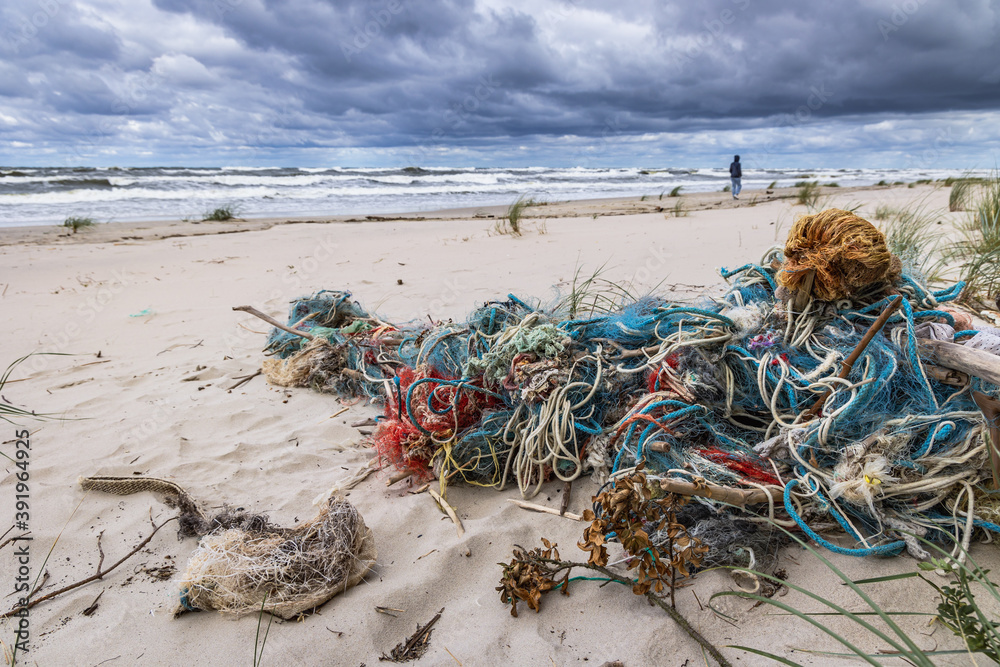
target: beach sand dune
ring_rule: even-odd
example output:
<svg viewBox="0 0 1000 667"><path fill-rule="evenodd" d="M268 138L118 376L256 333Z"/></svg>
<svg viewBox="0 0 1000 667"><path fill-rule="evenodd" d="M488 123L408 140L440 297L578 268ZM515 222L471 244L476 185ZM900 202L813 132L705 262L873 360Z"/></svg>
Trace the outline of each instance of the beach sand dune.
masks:
<svg viewBox="0 0 1000 667"><path fill-rule="evenodd" d="M71 237L22 229L0 231L0 282L4 349L8 360L39 350L73 355L29 357L4 389L6 399L58 418L31 423L31 567L50 574L43 593L94 574L100 533L107 565L133 548L172 512L149 493L124 497L82 492L75 481L83 474L168 477L209 506L233 505L264 513L283 526L314 516L313 499L367 462L372 455L353 424L377 413L379 408L305 390L272 387L260 377L229 391L237 379L259 369L266 325L231 308L248 303L282 320L290 300L320 289L348 289L367 307L392 320L464 318L483 301L512 294L548 300L568 290L574 276L604 267L603 278L632 284L638 293L657 287L684 296L719 292L718 268L757 260L783 237L801 207L783 199L736 207L722 194L698 196L714 205L678 218L652 209L649 202L611 202L531 208L520 239L492 232L495 218L423 214L434 219L284 224L235 223L215 231L251 230L220 235L205 225L116 225ZM626 665L704 665L700 650L663 612L623 589L578 581L569 596L549 595L539 615L525 609L513 619L494 588L515 543L532 549L542 536L558 543L564 557L575 558L583 523L520 510L506 501L518 492L453 486L448 495L465 524L463 538L427 494L413 494L409 481L387 488L380 472L348 492L375 536L379 563L366 580L301 622L271 626L262 665L371 665L444 607L421 665L599 665L618 658ZM179 540L169 525L140 553L110 575L31 610L31 648L24 665L253 665L256 616L235 620L210 612L171 617L178 598L175 582L154 577L156 568L184 566L197 541ZM728 574L709 571L678 592L678 607L701 633L718 645L743 644L786 654L805 664L830 664L831 658L792 650L842 650L807 625L729 597L716 602L727 620L707 608L712 593L735 588ZM790 580L859 610L859 603L808 553L795 547L781 560ZM914 201L920 198L946 209L947 191L921 187L840 192L830 205ZM926 588L896 582L870 586L872 596L888 609L932 611L936 603ZM853 578L914 570L914 560L903 557L890 560L833 559ZM958 648L947 629L926 625L926 617L904 617L902 622L926 648ZM597 486L587 478L574 485L571 512L585 510ZM562 485L550 483L534 501L558 508ZM835 623L873 652L887 647L842 623ZM14 470L8 463L0 483L4 504L13 496ZM998 566L996 547L988 544L975 553L989 568ZM761 664L761 659L726 648L737 664ZM0 551L4 584L12 563L11 546ZM14 625L0 623L0 640L10 643ZM968 656L943 657L939 664L968 664ZM95 612L82 614L103 591ZM14 438L14 426L5 426L4 441Z"/></svg>

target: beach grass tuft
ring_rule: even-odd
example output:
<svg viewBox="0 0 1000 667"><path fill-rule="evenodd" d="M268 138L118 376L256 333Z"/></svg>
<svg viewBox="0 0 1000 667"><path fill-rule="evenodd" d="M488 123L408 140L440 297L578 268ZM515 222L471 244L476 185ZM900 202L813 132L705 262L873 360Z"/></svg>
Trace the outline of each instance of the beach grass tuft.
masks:
<svg viewBox="0 0 1000 667"><path fill-rule="evenodd" d="M722 192L725 193L731 192L731 186L729 185L727 185L722 188Z"/></svg>
<svg viewBox="0 0 1000 667"><path fill-rule="evenodd" d="M226 221L234 219L237 217L238 213L237 206L230 204L228 204L205 212L202 218L203 221Z"/></svg>
<svg viewBox="0 0 1000 667"><path fill-rule="evenodd" d="M925 204L919 203L903 209L894 209L882 204L876 211L876 219L883 223L882 227L889 250L900 258L904 267L921 275L929 282L934 282L940 279L944 263L940 249L941 233L935 231L940 218L939 212L929 209Z"/></svg>
<svg viewBox="0 0 1000 667"><path fill-rule="evenodd" d="M537 204L536 200L520 195L516 201L509 206L504 216L497 221L494 230L499 234L509 234L515 236L521 236L521 222L526 209Z"/></svg>
<svg viewBox="0 0 1000 667"><path fill-rule="evenodd" d="M768 185L766 189L771 190L769 189L774 189L777 185L777 181L775 180Z"/></svg>
<svg viewBox="0 0 1000 667"><path fill-rule="evenodd" d="M878 221L884 221L889 219L894 213L896 210L887 204L879 204L876 208L874 215L874 219Z"/></svg>
<svg viewBox="0 0 1000 667"><path fill-rule="evenodd" d="M65 219L62 226L71 229L73 234L77 233L80 229L85 229L93 226L97 223L90 217L71 216Z"/></svg>
<svg viewBox="0 0 1000 667"><path fill-rule="evenodd" d="M683 186L678 185L671 190L669 194L669 197L678 197Z"/></svg>
<svg viewBox="0 0 1000 667"><path fill-rule="evenodd" d="M808 208L813 208L818 204L820 197L820 190L817 181L802 181L796 184L798 188L796 200L797 204L804 205Z"/></svg>
<svg viewBox="0 0 1000 667"><path fill-rule="evenodd" d="M972 190L973 182L968 179L955 179L951 185L951 190L949 194L949 211L954 212L965 211Z"/></svg>
<svg viewBox="0 0 1000 667"><path fill-rule="evenodd" d="M993 620L977 599L977 594L994 603L1000 600L1000 589L988 577L989 571L980 567L962 545L957 545L955 556L930 541L915 536L934 557L917 563L917 570L867 579L853 580L816 549L790 531L780 528L785 534L816 558L848 588L856 599L853 604L838 603L774 575L751 570L742 570L781 587L785 587L822 606L819 611L804 611L777 598L739 590L718 592L712 596L709 604L714 609L715 598L735 597L776 608L779 612L809 624L842 645L849 652L808 651L814 655L832 658L855 658L872 665L881 665L885 653L890 653L912 665L934 667L937 656L965 654L976 665L975 655L980 654L996 662L1000 656L1000 624ZM930 598L938 601L935 612L887 610L864 590L867 585L899 581L904 579L920 579L930 588ZM900 626L907 617L928 617L931 622L939 623L964 642L965 651L928 649L921 648L915 631L909 631ZM848 638L842 629L844 621L848 621L860 630L862 638L886 644L873 655L860 646L857 638ZM729 647L773 660L780 664L794 665L798 663L756 647L733 645ZM940 582L924 575L931 572L947 578Z"/></svg>
<svg viewBox="0 0 1000 667"><path fill-rule="evenodd" d="M981 185L973 190L969 201L970 217L961 228L962 238L952 246L949 259L956 260L960 265L960 276L967 284L963 299L973 304L993 304L1000 294L1000 172L994 172L988 179L984 179Z"/></svg>

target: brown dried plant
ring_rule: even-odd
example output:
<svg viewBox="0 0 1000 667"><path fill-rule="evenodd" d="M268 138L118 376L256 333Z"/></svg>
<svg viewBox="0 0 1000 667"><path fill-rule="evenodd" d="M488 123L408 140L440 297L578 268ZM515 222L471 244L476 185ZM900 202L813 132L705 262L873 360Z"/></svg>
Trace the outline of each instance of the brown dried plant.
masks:
<svg viewBox="0 0 1000 667"><path fill-rule="evenodd" d="M584 540L578 544L579 549L590 552L588 564L605 567L609 561L604 536L613 531L626 552L631 558L626 569L637 571L632 589L635 594L643 595L652 590L659 595L669 586L671 606L675 608L674 593L678 573L685 577L690 575L689 566L698 567L708 548L687 534L685 527L677 521L676 511L688 502L687 497L671 494L654 500L641 463L633 473L616 481L614 487L602 492L592 500L601 510L599 518L590 509L584 512L584 519L593 522L584 532ZM658 532L665 536L665 541L658 546L651 541L650 532Z"/></svg>
<svg viewBox="0 0 1000 667"><path fill-rule="evenodd" d="M555 544L542 537L545 548L528 551L516 545L510 564L501 563L503 574L497 590L503 603L511 605L511 614L516 617L518 602L523 601L538 613L542 594L557 588L567 595L571 569L578 567L597 571L610 581L631 586L634 594L642 595L669 615L723 667L731 665L714 645L702 636L675 608L674 597L677 574L688 576L691 567L697 567L708 549L688 534L676 515L677 509L686 504L688 498L673 494L654 500L641 465L633 473L616 481L614 487L592 498L600 511L600 519L590 509L584 513L585 520L591 521L577 547L590 553L587 562L562 561ZM608 568L608 555L605 536L613 531L631 558L627 569L636 571L636 579L626 577ZM666 586L670 591L670 605L661 594ZM649 532L657 533L665 539L653 542Z"/></svg>
<svg viewBox="0 0 1000 667"><path fill-rule="evenodd" d="M565 574L561 581L556 581L553 576L559 572L559 555L556 544L550 543L547 539L542 538L545 549L537 548L527 552L521 546L515 546L512 561L508 564L501 563L503 570L500 586L495 589L500 592L501 601L505 604L511 604L511 615L517 617L517 601L525 601L530 609L540 612L540 600L543 593L561 586L564 594L568 595L569 568L565 568Z"/></svg>

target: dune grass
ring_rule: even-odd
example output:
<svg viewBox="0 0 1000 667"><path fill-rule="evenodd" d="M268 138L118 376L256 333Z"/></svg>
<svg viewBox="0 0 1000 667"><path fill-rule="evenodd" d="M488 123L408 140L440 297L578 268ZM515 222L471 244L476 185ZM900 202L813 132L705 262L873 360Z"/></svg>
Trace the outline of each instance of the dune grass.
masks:
<svg viewBox="0 0 1000 667"><path fill-rule="evenodd" d="M860 580L852 580L816 549L795 534L781 527L784 533L821 562L854 593L856 600L849 606L860 611L852 611L807 589L762 572L750 571L756 576L787 587L824 606L827 610L816 612L805 612L779 599L742 591L723 591L711 596L709 604L717 598L733 596L771 606L790 616L807 623L833 639L846 649L849 653L833 653L822 651L809 651L813 656L822 655L831 658L858 658L872 665L880 665L889 654L922 667L933 667L935 655L966 655L975 663L974 653L984 655L995 661L1000 657L1000 624L989 618L976 598L976 593L982 594L996 602L1000 602L1000 589L988 577L989 571L981 568L961 545L956 545L956 557L938 545L919 538L926 550L935 556L928 561L918 563L918 571ZM919 579L925 583L939 602L935 612L887 611L862 588L870 584L897 581L905 579ZM897 623L896 617L923 616L940 623L963 641L966 650L924 650L917 644L917 640ZM867 652L835 629L825 618L844 619L861 629L866 639L880 640L888 645L874 654ZM798 665L793 661L760 648L734 645L729 647L767 658L786 665ZM923 573L933 571L951 579L941 586Z"/></svg>
<svg viewBox="0 0 1000 667"><path fill-rule="evenodd" d="M498 219L494 227L495 232L502 235L509 234L513 236L522 236L521 223L526 209L537 204L536 200L521 195L508 208L504 216Z"/></svg>
<svg viewBox="0 0 1000 667"><path fill-rule="evenodd" d="M924 203L920 202L902 209L897 209L881 204L876 210L875 218L881 222L881 226L889 250L900 258L905 269L916 272L930 282L935 282L941 279L941 274L945 263L941 245L942 235L937 229L937 224L940 220L940 212L931 209Z"/></svg>
<svg viewBox="0 0 1000 667"><path fill-rule="evenodd" d="M777 181L775 180L768 185L766 189L774 189L777 185Z"/></svg>
<svg viewBox="0 0 1000 667"><path fill-rule="evenodd" d="M962 298L972 305L994 307L1000 294L1000 172L995 172L978 187L970 190L969 217L961 228L962 238L949 248L948 259L960 264L960 278L968 283Z"/></svg>
<svg viewBox="0 0 1000 667"><path fill-rule="evenodd" d="M238 211L236 205L228 204L214 209L206 211L203 215L202 221L226 221L234 219L238 217Z"/></svg>
<svg viewBox="0 0 1000 667"><path fill-rule="evenodd" d="M798 188L796 195L796 203L805 206L810 209L815 207L818 203L821 195L818 183L814 181L802 181L796 184Z"/></svg>
<svg viewBox="0 0 1000 667"><path fill-rule="evenodd" d="M874 215L874 219L878 221L884 221L889 219L896 210L887 204L879 204L876 208Z"/></svg>
<svg viewBox="0 0 1000 667"><path fill-rule="evenodd" d="M89 217L75 216L70 216L65 219L62 226L71 229L75 235L80 229L90 228L96 224L95 220Z"/></svg>
<svg viewBox="0 0 1000 667"><path fill-rule="evenodd" d="M668 196L671 197L678 197L680 194L681 190L683 186L678 185L671 190Z"/></svg>
<svg viewBox="0 0 1000 667"><path fill-rule="evenodd" d="M951 190L949 194L949 210L952 212L965 211L967 206L973 184L971 180L965 179L957 179L951 185Z"/></svg>

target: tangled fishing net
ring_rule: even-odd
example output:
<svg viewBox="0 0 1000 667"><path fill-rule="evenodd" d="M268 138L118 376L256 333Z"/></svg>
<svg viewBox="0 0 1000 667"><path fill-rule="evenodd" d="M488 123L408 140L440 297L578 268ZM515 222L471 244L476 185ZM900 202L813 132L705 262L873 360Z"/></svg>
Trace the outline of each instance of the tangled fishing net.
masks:
<svg viewBox="0 0 1000 667"><path fill-rule="evenodd" d="M706 491L702 504L735 497L748 521L774 521L836 551L856 555L924 554L913 534L941 543L968 542L974 532L999 531L995 501L976 501L989 477L989 442L973 391L997 398L998 387L975 377L958 386L921 357L922 339L944 340L996 352L995 332L968 330L972 320L962 310L943 306L961 295L963 283L935 291L900 267L877 228L850 212L833 209L798 219L783 250L770 250L760 262L721 272L730 285L721 296L682 303L654 296L581 312L577 302L543 310L512 295L480 306L465 322L389 324L369 314L345 292L323 292L293 303L288 324L324 340L303 343L274 332L267 348L289 365L287 383L369 397L386 407L371 441L385 465L416 474L501 488L512 482L529 498L548 480L570 481L589 471L609 485L644 461L649 482L680 481ZM896 296L903 298L883 329L862 347L866 331ZM857 348L858 357L849 368L844 363Z"/></svg>
<svg viewBox="0 0 1000 667"><path fill-rule="evenodd" d="M313 519L285 529L265 521L242 526L217 529L202 538L179 581L180 604L178 611L215 610L238 615L263 611L287 619L292 619L317 607L360 582L375 563L377 554L372 533L354 507L344 499L331 498Z"/></svg>
<svg viewBox="0 0 1000 667"><path fill-rule="evenodd" d="M179 537L200 536L200 541L179 581L179 605L174 615L197 610L216 610L237 615L264 611L288 620L306 613L360 582L375 564L377 555L373 534L355 508L343 498L331 497L323 505L315 517L290 528L275 525L264 515L227 507L211 516L180 486L168 480L146 477L93 476L78 480L83 489L122 495L151 491L162 496L166 504L179 510Z"/></svg>

